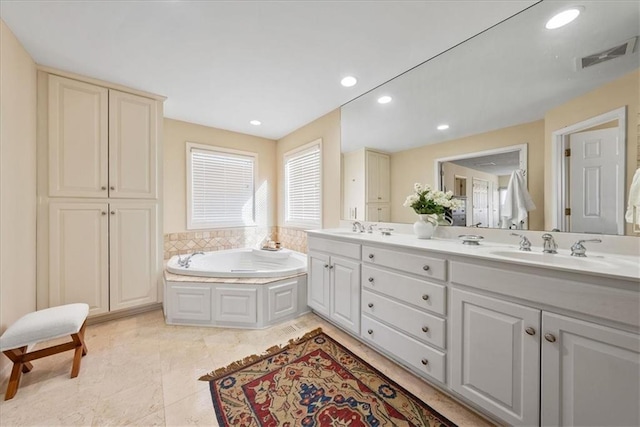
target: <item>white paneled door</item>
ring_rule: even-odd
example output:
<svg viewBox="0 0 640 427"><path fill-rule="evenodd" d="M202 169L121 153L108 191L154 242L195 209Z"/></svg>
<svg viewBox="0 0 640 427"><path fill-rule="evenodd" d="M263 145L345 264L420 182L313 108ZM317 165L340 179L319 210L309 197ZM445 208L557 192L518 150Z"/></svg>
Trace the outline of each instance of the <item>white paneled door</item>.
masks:
<svg viewBox="0 0 640 427"><path fill-rule="evenodd" d="M451 360L451 389L512 425L527 426L538 425L539 419L540 331L540 310L457 289L451 289L451 332L452 340L449 353Z"/></svg>
<svg viewBox="0 0 640 427"><path fill-rule="evenodd" d="M49 245L49 286L50 306L82 302L90 305L90 315L109 312L109 264L108 203L51 203L49 213L50 224Z"/></svg>
<svg viewBox="0 0 640 427"><path fill-rule="evenodd" d="M542 317L544 338L542 344L542 426L640 426L640 342L637 335L560 315L545 312Z"/></svg>
<svg viewBox="0 0 640 427"><path fill-rule="evenodd" d="M111 311L152 303L157 301L157 213L157 204L153 202L112 202L109 206L110 252L110 307Z"/></svg>
<svg viewBox="0 0 640 427"><path fill-rule="evenodd" d="M310 252L308 256L308 306L319 313L329 316L330 294L330 282L329 265L330 259L329 255L314 252Z"/></svg>
<svg viewBox="0 0 640 427"><path fill-rule="evenodd" d="M53 197L91 197L108 198L108 89L54 75L50 75L48 81L48 111L49 195Z"/></svg>
<svg viewBox="0 0 640 427"><path fill-rule="evenodd" d="M109 196L113 198L142 198L153 199L157 197L156 181L157 147L156 138L157 102L151 99L114 90L109 90Z"/></svg>
<svg viewBox="0 0 640 427"><path fill-rule="evenodd" d="M570 232L585 232L603 234L618 234L618 222L623 217L620 210L623 205L622 201L617 201L618 192L617 187L625 184L617 182L619 175L618 170L624 167L624 153L620 153L618 149L618 127L577 133L569 135L571 154L569 158L570 202Z"/></svg>

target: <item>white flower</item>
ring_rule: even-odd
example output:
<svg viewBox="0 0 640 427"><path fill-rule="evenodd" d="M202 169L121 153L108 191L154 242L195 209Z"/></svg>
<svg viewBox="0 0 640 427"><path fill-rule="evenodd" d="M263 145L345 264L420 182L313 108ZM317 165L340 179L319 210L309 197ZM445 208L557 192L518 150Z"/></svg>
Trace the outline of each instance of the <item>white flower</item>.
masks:
<svg viewBox="0 0 640 427"><path fill-rule="evenodd" d="M416 193L420 193L423 189L422 185L419 183L415 183L414 186L414 190Z"/></svg>
<svg viewBox="0 0 640 427"><path fill-rule="evenodd" d="M407 197L403 205L403 206L408 207L410 207L414 202L418 200L419 197L417 195L413 194Z"/></svg>

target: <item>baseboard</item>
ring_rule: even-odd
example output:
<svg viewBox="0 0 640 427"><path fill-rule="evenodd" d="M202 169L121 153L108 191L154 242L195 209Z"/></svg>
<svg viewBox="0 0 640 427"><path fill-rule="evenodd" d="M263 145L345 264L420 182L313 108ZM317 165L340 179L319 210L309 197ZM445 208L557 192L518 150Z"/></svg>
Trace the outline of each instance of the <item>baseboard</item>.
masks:
<svg viewBox="0 0 640 427"><path fill-rule="evenodd" d="M92 325L109 321L126 317L128 317L147 312L162 309L162 303L155 303L146 305L117 311L88 317L87 320L87 325Z"/></svg>

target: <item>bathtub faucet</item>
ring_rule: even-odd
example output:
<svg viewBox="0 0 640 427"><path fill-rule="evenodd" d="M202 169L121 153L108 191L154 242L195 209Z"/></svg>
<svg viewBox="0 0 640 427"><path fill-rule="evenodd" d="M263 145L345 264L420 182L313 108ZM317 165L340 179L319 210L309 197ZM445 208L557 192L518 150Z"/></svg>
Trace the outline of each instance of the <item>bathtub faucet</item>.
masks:
<svg viewBox="0 0 640 427"><path fill-rule="evenodd" d="M195 255L201 254L202 255L205 253L201 251L196 251L191 254L187 255L184 259L179 255L177 256L179 257L178 262L179 266L186 268L189 268L191 260L191 258Z"/></svg>

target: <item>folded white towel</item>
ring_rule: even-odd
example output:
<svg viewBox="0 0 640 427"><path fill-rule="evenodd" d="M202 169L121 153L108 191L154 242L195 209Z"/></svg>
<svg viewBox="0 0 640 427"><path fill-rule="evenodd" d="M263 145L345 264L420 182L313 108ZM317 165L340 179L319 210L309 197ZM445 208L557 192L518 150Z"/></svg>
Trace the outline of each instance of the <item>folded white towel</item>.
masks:
<svg viewBox="0 0 640 427"><path fill-rule="evenodd" d="M528 212L537 209L527 189L522 170L517 170L512 172L507 188L501 213L503 228L508 228L511 223L518 225L528 217Z"/></svg>
<svg viewBox="0 0 640 427"><path fill-rule="evenodd" d="M627 209L625 215L625 219L627 223L633 223L634 221L633 214L634 216L634 205L640 212L640 168L638 168L635 173L633 177L628 196L628 202ZM637 225L640 225L640 214L637 214L635 219Z"/></svg>

